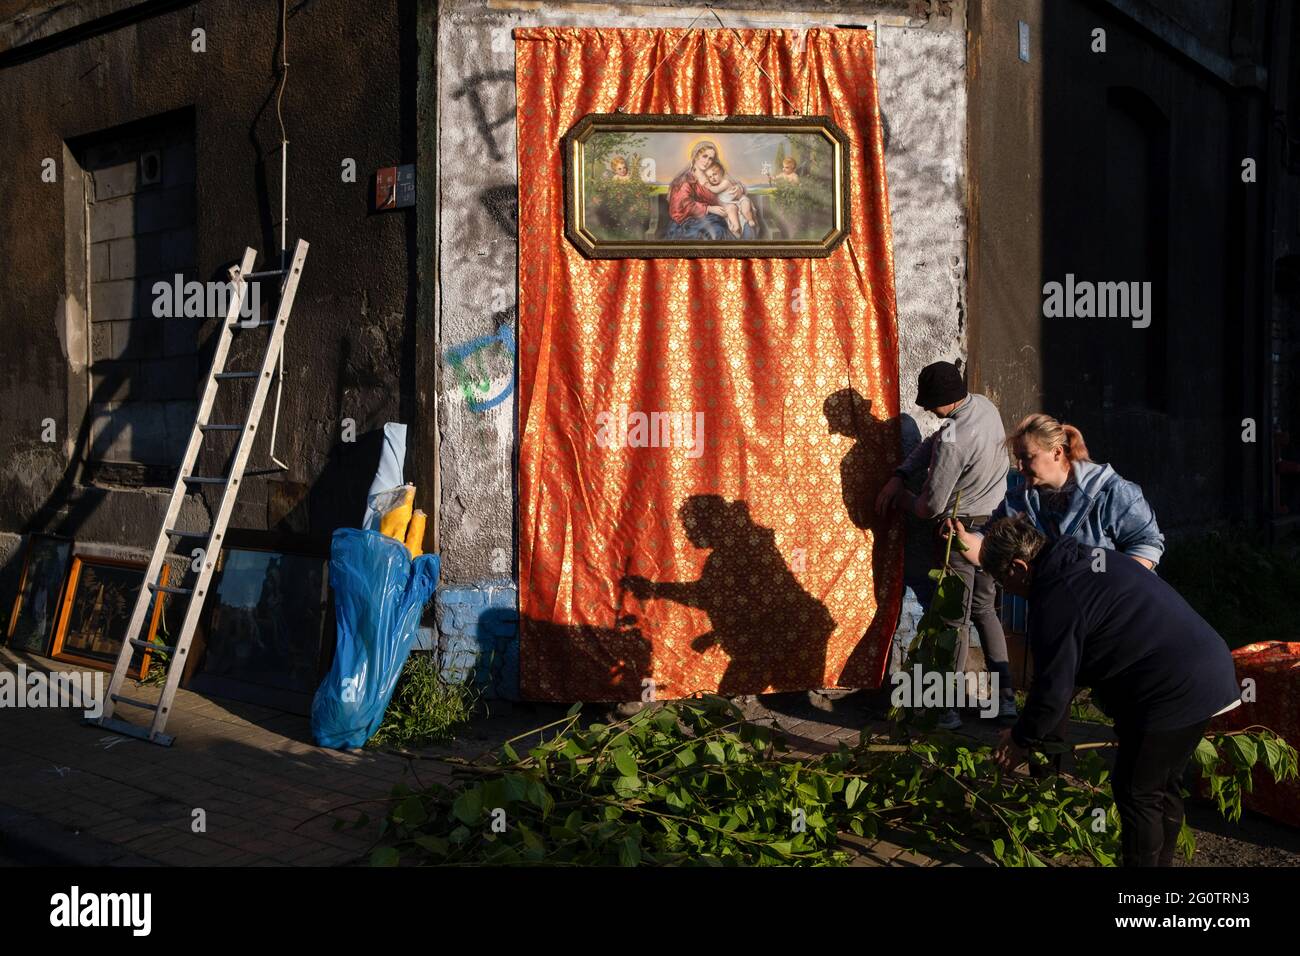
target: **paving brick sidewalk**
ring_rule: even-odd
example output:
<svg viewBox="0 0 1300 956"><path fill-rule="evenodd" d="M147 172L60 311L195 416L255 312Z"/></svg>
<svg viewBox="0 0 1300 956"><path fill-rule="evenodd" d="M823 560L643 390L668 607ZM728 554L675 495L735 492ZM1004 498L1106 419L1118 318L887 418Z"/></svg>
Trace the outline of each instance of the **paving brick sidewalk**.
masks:
<svg viewBox="0 0 1300 956"><path fill-rule="evenodd" d="M363 861L377 835L377 821L356 830L333 830L335 818L355 819L361 811L378 821L393 784L423 785L450 778L446 764L378 752L341 752L313 746L308 719L256 706L213 699L181 690L167 728L178 740L168 749L82 724L80 712L69 708L5 709L0 715L0 856L58 863L200 865L346 865ZM860 709L846 707L838 714L808 706L806 695L795 695L805 705L775 710L751 700L745 708L751 719L778 721L799 753L811 755L857 739L863 721ZM504 740L561 716L565 709L554 705L518 705L476 722L448 750L468 757L491 749ZM899 835L877 840L845 839L859 866L988 865L976 855L944 861L907 852ZM0 647L0 669L70 669L67 665ZM128 696L153 701L159 690L131 685ZM206 832L194 832L195 810L205 813Z"/></svg>
<svg viewBox="0 0 1300 956"><path fill-rule="evenodd" d="M102 855L103 843L118 848L127 856L169 865L342 865L358 860L375 838L375 827L334 832L332 809L371 800L337 815L353 818L363 809L376 819L392 786L399 781L414 783L409 760L381 753L332 751L312 745L308 719L245 704L212 700L183 690L178 693L168 729L178 740L169 749L81 724L81 712L70 709L7 709L0 713L0 805L71 835L80 835ZM0 667L13 671L20 660L30 668L70 668L41 658L0 649ZM159 689L133 686L128 695L153 701ZM205 812L206 832L193 832L194 810ZM439 768L434 763L417 771L424 783L433 780ZM0 835L0 846L24 835L20 832ZM75 859L75 842L63 841L61 850L73 849L68 858Z"/></svg>

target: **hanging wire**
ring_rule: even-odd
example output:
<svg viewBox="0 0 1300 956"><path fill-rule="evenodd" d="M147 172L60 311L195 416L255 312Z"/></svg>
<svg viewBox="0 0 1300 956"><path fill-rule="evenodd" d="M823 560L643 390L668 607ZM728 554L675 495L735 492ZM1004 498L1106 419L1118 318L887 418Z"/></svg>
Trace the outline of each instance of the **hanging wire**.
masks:
<svg viewBox="0 0 1300 956"><path fill-rule="evenodd" d="M287 136L282 113L282 99L286 84L289 65L287 61L287 0L281 0L281 76L276 98L276 112L281 134L281 154L282 176L281 189L280 252L281 256L280 269L285 268L286 264L287 237L286 206Z"/></svg>
<svg viewBox="0 0 1300 956"><path fill-rule="evenodd" d="M276 111L281 133L281 190L280 243L280 269L287 270L287 151L288 141L281 108L282 99L287 80L288 67L287 56L287 0L281 0L281 77L276 99ZM284 342L282 338L277 361L276 394L271 431L269 454L271 463L286 472L290 467L276 457L275 452L284 378ZM286 270L281 277L282 289L288 278Z"/></svg>
<svg viewBox="0 0 1300 956"><path fill-rule="evenodd" d="M774 79L748 49L737 31L723 22L718 14L710 4L704 4L704 10L692 20L668 54L661 58L629 98L629 100L636 98L661 66L676 53L681 44L692 31L695 25L706 12L712 15L721 29L729 31L735 38L741 49L762 74L772 85L781 97L796 115L805 115L785 94ZM626 107L621 106L616 108L616 113L627 113Z"/></svg>
<svg viewBox="0 0 1300 956"><path fill-rule="evenodd" d="M803 108L799 115L808 115L811 92L813 81L811 73L811 66L812 58L808 52L809 37L807 28L802 33L800 48L800 58L803 77L804 95Z"/></svg>
<svg viewBox="0 0 1300 956"><path fill-rule="evenodd" d="M797 115L803 115L797 106L786 96L777 83L748 49L745 45L737 30L724 24L721 19L711 6L706 7L717 21L720 27L731 32L742 49L745 53L786 103Z"/></svg>
<svg viewBox="0 0 1300 956"><path fill-rule="evenodd" d="M629 99L637 97L662 64L672 57L685 39L691 32L695 24L705 14L702 10L690 23L666 56L662 57L638 86ZM626 107L616 107L616 113L627 113Z"/></svg>

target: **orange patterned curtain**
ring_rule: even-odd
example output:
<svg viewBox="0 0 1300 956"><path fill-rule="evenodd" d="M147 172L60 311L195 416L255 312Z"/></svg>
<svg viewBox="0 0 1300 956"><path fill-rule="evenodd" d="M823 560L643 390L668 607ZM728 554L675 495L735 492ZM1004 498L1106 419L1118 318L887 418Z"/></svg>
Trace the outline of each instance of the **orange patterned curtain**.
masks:
<svg viewBox="0 0 1300 956"><path fill-rule="evenodd" d="M516 30L519 193L520 539L521 695L539 701L673 699L701 690L733 694L881 684L901 598L902 538L897 520L876 523L873 498L897 464L899 446L896 321L890 224L871 34L863 30L734 31L539 28ZM828 115L850 138L852 234L828 259L586 260L564 237L561 137L588 112L790 115L783 93L806 115ZM675 413L702 426L703 443L693 447L629 447L601 428L634 429L637 413Z"/></svg>

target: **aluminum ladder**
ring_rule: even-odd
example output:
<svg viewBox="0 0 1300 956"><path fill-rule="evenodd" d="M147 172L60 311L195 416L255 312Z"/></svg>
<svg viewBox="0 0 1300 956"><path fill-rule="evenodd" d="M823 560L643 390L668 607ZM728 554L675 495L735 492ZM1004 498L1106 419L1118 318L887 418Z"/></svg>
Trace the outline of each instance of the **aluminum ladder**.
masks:
<svg viewBox="0 0 1300 956"><path fill-rule="evenodd" d="M230 268L233 295L229 296L224 321L188 444L120 649L99 718L87 718L86 723L169 747L175 738L163 733L183 673L189 649L257 431L283 344L284 336L309 244L299 239L289 263L277 271L251 272L257 253L247 247L240 265ZM156 705L120 694L136 651L162 652L168 655L166 682ZM141 639L146 616L156 595L161 602L163 593L185 597L188 603L182 625L174 645L166 646ZM190 486L223 485L222 499L208 531L183 530L175 526ZM255 389L242 425L209 422L219 386L225 382L256 379ZM239 437L228 475L202 476L193 473L206 433L239 432ZM233 337L240 329L271 328L259 370L229 371L224 367ZM257 314L252 321L240 321L240 309L247 292L247 282L271 276L282 276L280 294L274 319L264 320ZM199 564L190 587L163 586L158 582L167 554L186 556ZM152 712L148 727L113 716L119 703ZM202 542L200 554L173 550L171 539Z"/></svg>

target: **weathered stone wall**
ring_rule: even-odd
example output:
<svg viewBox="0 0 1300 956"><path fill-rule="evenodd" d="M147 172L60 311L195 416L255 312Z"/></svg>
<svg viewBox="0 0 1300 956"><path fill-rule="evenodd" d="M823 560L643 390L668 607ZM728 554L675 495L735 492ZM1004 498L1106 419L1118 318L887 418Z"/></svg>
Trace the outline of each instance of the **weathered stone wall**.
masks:
<svg viewBox="0 0 1300 956"><path fill-rule="evenodd" d="M75 260L65 187L81 189L69 142L176 110L192 109L195 120L194 204L198 215L192 279L224 278L224 268L250 245L259 251L258 269L277 260L280 193L279 127L276 116L280 22L279 4L215 0L167 5L102 0L92 4L26 4L0 13L0 107L5 116L0 158L12 188L0 208L0 322L5 340L0 357L0 533L52 532L90 543L137 549L151 545L167 500L167 489L89 482L78 468L88 452L86 302L78 297ZM415 5L395 0L366 4L365 29L358 29L356 5L343 0L292 5L288 21L289 76L281 107L290 144L288 182L289 238L307 238L311 246L286 338L285 384L275 453L290 469L272 480L247 480L230 527L289 531L326 541L333 528L359 522L378 447L364 437L385 422L414 416L414 290L415 236L413 212L370 213L373 171L414 156L416 76ZM200 370L192 380L197 395L219 320L211 318L199 330ZM224 388L213 421L229 421L248 393ZM17 572L0 547L0 601L9 600ZM186 516L198 522L216 503L194 494L186 503ZM269 466L268 428L263 429L250 468ZM107 14L135 15L132 21L87 28L85 21ZM42 160L57 160L58 182L41 182ZM343 419L353 419L358 442L341 442ZM343 181L342 160L356 161L356 181ZM192 30L205 30L205 52L193 50ZM42 422L55 420L55 442L45 441ZM60 33L79 24L90 33Z"/></svg>

